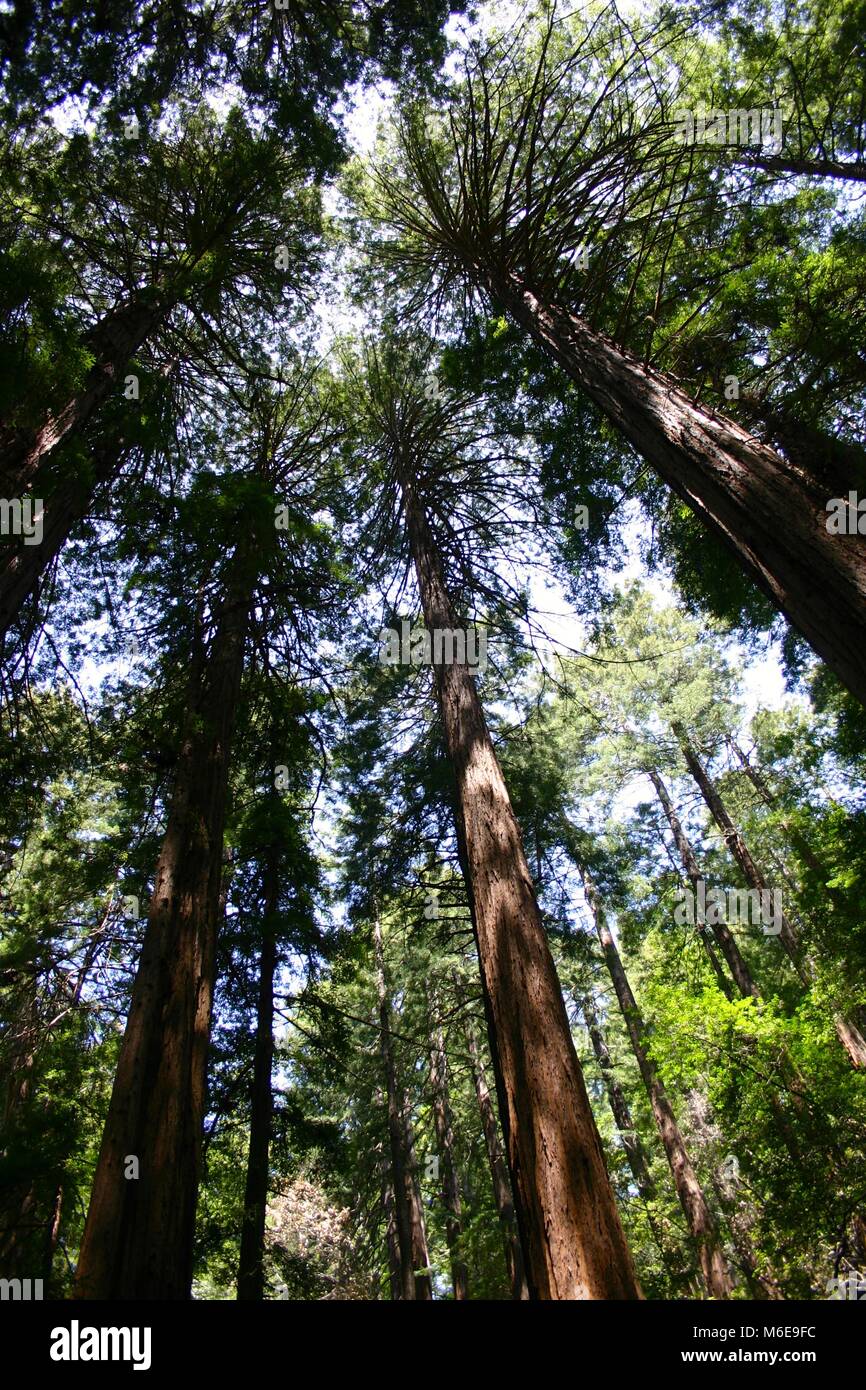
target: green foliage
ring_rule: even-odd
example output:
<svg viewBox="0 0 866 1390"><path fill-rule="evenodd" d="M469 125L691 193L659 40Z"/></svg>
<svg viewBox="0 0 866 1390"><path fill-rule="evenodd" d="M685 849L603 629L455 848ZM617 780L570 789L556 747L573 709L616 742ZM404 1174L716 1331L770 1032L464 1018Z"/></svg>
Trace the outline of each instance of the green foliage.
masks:
<svg viewBox="0 0 866 1390"><path fill-rule="evenodd" d="M186 815L176 775L183 748L203 745L228 704L232 737L225 821L208 863L221 900L193 1296L235 1298L266 962L273 947L274 1026L264 1296L302 1301L390 1298L388 1184L393 1181L385 1023L437 1300L453 1297L452 1263L465 1263L471 1300L511 1298L480 1075L496 1096L468 891L455 832L454 782L429 669L381 662L379 631L419 620L405 517L408 481L426 520L456 612L489 630L490 666L477 677L535 883L616 1198L648 1298L701 1298L699 1267L630 1038L593 935L577 864L596 879L641 1013L647 1051L663 1081L736 1278L735 1297L824 1298L828 1277L864 1263L866 1081L839 1046L838 1018L866 1029L864 713L615 426L507 316L492 281L513 272L636 360L671 374L696 403L740 421L808 479L813 503L866 484L862 350L866 280L863 0L646 6L626 23L613 5L526 11L513 27L485 23L449 50L447 1L59 5L35 0L0 13L0 492L40 495L69 523L5 639L0 732L0 1275L47 1278L51 1297L69 1295L162 842L171 818ZM663 778L709 886L742 890L746 882L694 788L674 725L682 725L758 864L781 891L809 967L804 982L771 935L737 923L737 943L761 996L741 999L694 926L676 914L686 877L649 773ZM676 146L672 112L701 103L719 107L785 106L785 150ZM108 378L111 388L29 477L16 471L37 433ZM369 160L348 157L346 116L374 84L392 103ZM431 1056L443 1051L460 1217L448 1206ZM744 662L778 638L787 698L762 702ZM543 610L559 588L570 604L566 655L550 656ZM613 1079L628 1110L647 1178L637 1176L609 1102ZM230 682L215 655L241 608L242 675ZM611 1060L602 1068L588 1027L591 1002ZM825 161L850 165L844 181L820 173ZM117 351L129 314L143 330ZM137 402L120 389L127 370L139 379ZM15 542L4 536L0 559L14 571Z"/></svg>

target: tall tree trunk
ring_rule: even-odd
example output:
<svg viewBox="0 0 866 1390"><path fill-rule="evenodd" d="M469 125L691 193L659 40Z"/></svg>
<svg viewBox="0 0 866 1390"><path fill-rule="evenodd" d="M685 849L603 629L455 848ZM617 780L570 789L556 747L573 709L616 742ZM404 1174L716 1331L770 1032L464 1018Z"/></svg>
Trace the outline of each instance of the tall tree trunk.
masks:
<svg viewBox="0 0 866 1390"><path fill-rule="evenodd" d="M388 1257L390 1299L394 1301L399 1300L402 1294L402 1271L399 1234L397 1224L394 1191L390 1166L383 1154L382 1203L386 1221L386 1241Z"/></svg>
<svg viewBox="0 0 866 1390"><path fill-rule="evenodd" d="M514 1198L531 1294L540 1299L637 1298L641 1295L610 1186L599 1139L573 1043L564 1002L538 908L518 828L502 773L494 752L472 674L464 663L435 665L435 682L448 753L454 770L458 801L457 834L462 837L474 902L478 954ZM441 558L405 464L400 460L399 474L409 538L427 627L431 631L459 628L445 581Z"/></svg>
<svg viewBox="0 0 866 1390"><path fill-rule="evenodd" d="M189 1297L192 1275L194 1226L206 1097L206 1069L213 987L230 751L243 669L244 646L256 575L256 560L249 545L236 553L211 650L205 664L194 658L189 711L181 743L167 827L155 870L153 895L99 1156L77 1270L76 1297L90 1299L184 1299ZM137 1159L139 1178L125 1176L127 1159Z"/></svg>
<svg viewBox="0 0 866 1390"><path fill-rule="evenodd" d="M678 1197L697 1251L707 1291L714 1298L729 1298L733 1287L711 1212L693 1167L663 1085L644 1045L644 1024L615 943L607 923L603 905L593 880L585 866L575 859L592 912L597 934L672 1173Z"/></svg>
<svg viewBox="0 0 866 1390"><path fill-rule="evenodd" d="M35 1068L40 1029L37 968L25 966L21 972L21 991L16 1001L14 1020L5 1037L5 1090L1 1130L3 1151L7 1151L18 1142L23 1113L32 1101ZM0 1270L4 1277L32 1277L32 1233L38 1226L39 1184L31 1174L5 1186L0 1195Z"/></svg>
<svg viewBox="0 0 866 1390"><path fill-rule="evenodd" d="M402 1112L405 1140L407 1187L407 1198L410 1220L412 1259L414 1275L416 1300L433 1300L432 1276L427 1271L430 1264L417 1162L412 1127L410 1119L411 1109L409 1094L404 1090L403 1095Z"/></svg>
<svg viewBox="0 0 866 1390"><path fill-rule="evenodd" d="M687 738L682 725L676 723L671 726L680 742L687 765L701 791L706 804L723 835L729 851L739 866L749 888L761 892L768 892L766 882L751 855L743 837L730 817L719 793ZM808 988L814 977L814 968L803 952L792 925L783 912L781 917L779 941L791 960L803 985ZM839 1014L835 1014L833 1021L839 1039L854 1068L866 1067L866 1041L854 1023Z"/></svg>
<svg viewBox="0 0 866 1390"><path fill-rule="evenodd" d="M651 368L560 305L542 302L515 272L498 273L476 263L471 267L476 278L545 352L559 364L693 512L734 554L742 567L858 699L866 705L866 542L859 535L831 535L826 528L828 495L818 481L800 472L733 420L698 406L671 377Z"/></svg>
<svg viewBox="0 0 866 1390"><path fill-rule="evenodd" d="M829 896L839 898L838 891L829 886L827 881L832 875L814 852L808 841L784 814L779 814L779 823L789 842L803 861L821 880ZM747 756L735 740L731 738L728 743L740 762L747 776L767 806L775 810L780 810L781 803L760 771L752 765Z"/></svg>
<svg viewBox="0 0 866 1390"><path fill-rule="evenodd" d="M650 770L649 775L665 813L690 884L697 896L698 884L702 879L697 860L690 842L685 833L662 778L655 770ZM714 921L709 926L727 962L738 990L743 997L759 998L759 991L726 923ZM698 929L704 934L706 930L706 924L698 923ZM718 914L712 913L714 919Z"/></svg>
<svg viewBox="0 0 866 1390"><path fill-rule="evenodd" d="M4 546L0 556L0 643L24 604L38 588L40 579L61 550L73 527L88 512L95 490L114 479L123 467L126 447L119 441L102 441L95 446L91 456L93 467L86 484L77 479L64 478L53 484L53 491L41 499L42 541L37 545L26 544L20 539L13 545Z"/></svg>
<svg viewBox="0 0 866 1390"><path fill-rule="evenodd" d="M46 1233L42 1255L45 1285L49 1288L53 1258L60 1234L64 1176L61 1166L49 1189L45 1177L30 1177L21 1185L8 1185L0 1198L0 1270L9 1277L30 1277L34 1267L33 1242L28 1239L28 1233L42 1228ZM0 1138L0 1144L6 1151L15 1141L15 1131L20 1123L20 1111L34 1102L33 1082L38 1052L46 1038L46 1026L40 1017L37 971L23 968L24 990L17 1007L17 1018L5 1039L7 1054L4 1067L6 1082ZM80 966L73 976L62 976L61 993L65 1007L61 1009L59 1017L80 1007L82 992L104 938L115 903L112 889L101 921L92 929Z"/></svg>
<svg viewBox="0 0 866 1390"><path fill-rule="evenodd" d="M862 445L835 437L793 415L787 407L740 390L737 411L760 428L763 437L779 447L793 464L826 488L826 500L835 497L846 497L851 488L866 492L866 450Z"/></svg>
<svg viewBox="0 0 866 1390"><path fill-rule="evenodd" d="M585 1018L595 1056L601 1071L610 1107L627 1156L630 1168L641 1196L646 1199L653 1197L655 1191L645 1153L624 1094L616 1078L615 1071L605 1035L601 1028L592 996L589 991L584 995L576 998Z"/></svg>
<svg viewBox="0 0 866 1390"><path fill-rule="evenodd" d="M471 1016L467 1009L465 993L459 973L455 969L453 977L456 995L464 1007L464 1028L491 1176L492 1186L503 1242L506 1267L513 1300L528 1301L530 1296L525 1269L525 1264L508 1171L500 1142L500 1125L487 1082L484 1065L480 1055ZM460 829L456 836L457 855L466 891L473 937L477 944L479 934L471 879L465 844L465 835ZM482 999L489 1039L492 1029L489 1008L482 989ZM455 798L453 808L456 825L463 826L459 803ZM500 1115L504 1102L501 1092L496 1096Z"/></svg>
<svg viewBox="0 0 866 1390"><path fill-rule="evenodd" d="M784 1300L784 1295L773 1274L760 1271L758 1259L748 1227L736 1205L732 1201L716 1169L711 1168L711 1180L720 1208L724 1212L739 1266L745 1278L752 1297L758 1300Z"/></svg>
<svg viewBox="0 0 866 1390"><path fill-rule="evenodd" d="M264 900L262 917L257 1016L251 1103L248 1157L237 1282L237 1299L262 1301L264 1294L264 1243L269 1174L269 1158L273 1113L272 1073L273 1061L274 980L277 966L276 916L279 890L279 867L277 846L269 846L264 876Z"/></svg>
<svg viewBox="0 0 866 1390"><path fill-rule="evenodd" d="M576 999L584 1014L596 1058L602 1071L610 1106L628 1158L630 1167L641 1198L648 1202L657 1194L649 1169L648 1160L623 1092L616 1078L605 1034L598 1021L594 1002L591 994ZM681 1266L681 1251L670 1244L654 1216L651 1207L646 1207L646 1217L664 1265L673 1274ZM698 1276L696 1287L698 1298L704 1286Z"/></svg>
<svg viewBox="0 0 866 1390"><path fill-rule="evenodd" d="M465 1020L465 1032L476 1094L491 1174L494 1196L504 1244L506 1264L513 1300L529 1300L529 1291L525 1276L522 1250L516 1222L510 1185L499 1142L496 1117L471 1019L467 1013Z"/></svg>
<svg viewBox="0 0 866 1390"><path fill-rule="evenodd" d="M415 1300L418 1296L414 1271L416 1247L413 1181L397 1077L391 1034L390 1011L380 922L376 914L373 926L379 1008L379 1043L385 1081L389 1140L391 1159L391 1190L393 1195L400 1273L398 1299Z"/></svg>
<svg viewBox="0 0 866 1390"><path fill-rule="evenodd" d="M682 863L696 896L696 914L697 910L697 885L702 876L693 848L685 833L663 780L657 772L651 771L650 776L665 812L681 857ZM760 991L740 953L734 937L724 922L713 922L711 928L727 960L738 991L743 998L751 997L759 1001L762 997ZM786 1114L778 1097L772 1093L768 1102L776 1118L782 1139L795 1162L801 1162L799 1146ZM803 1082L787 1053L783 1053L780 1062L781 1075L798 1109L802 1107Z"/></svg>
<svg viewBox="0 0 866 1390"><path fill-rule="evenodd" d="M80 390L70 397L59 409L46 411L43 421L37 428L28 431L0 429L0 474L5 496L22 495L26 490L40 495L43 465L56 448L81 430L102 403L118 386L125 369L150 334L165 321L173 303L172 297L160 295L156 298L135 298L110 310L86 337L85 344L95 359Z"/></svg>
<svg viewBox="0 0 866 1390"><path fill-rule="evenodd" d="M706 804L723 836L729 852L739 866L750 889L762 892L769 892L766 881L752 858L744 839L729 815L717 789L711 780L686 736L682 725L676 722L671 726L679 742L688 768L699 788ZM793 927L786 916L782 914L780 924L779 941L804 984L809 985L809 976L802 963L802 953Z"/></svg>
<svg viewBox="0 0 866 1390"><path fill-rule="evenodd" d="M468 1270L460 1251L462 1220L460 1192L455 1160L453 1125L448 1088L447 1062L443 1032L439 1023L432 1027L429 1041L430 1079L434 1125L441 1170L442 1194L446 1212L446 1238L450 1255L454 1300L467 1300ZM432 991L428 1003L431 1019L436 1007L435 995Z"/></svg>

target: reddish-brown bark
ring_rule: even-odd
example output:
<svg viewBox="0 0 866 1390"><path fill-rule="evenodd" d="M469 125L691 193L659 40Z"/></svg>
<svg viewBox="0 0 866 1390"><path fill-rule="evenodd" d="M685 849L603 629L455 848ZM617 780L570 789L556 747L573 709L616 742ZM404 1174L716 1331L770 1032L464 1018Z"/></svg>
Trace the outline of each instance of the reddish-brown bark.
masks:
<svg viewBox="0 0 866 1390"><path fill-rule="evenodd" d="M243 667L244 645L257 570L249 553L238 553L208 658L192 675L188 718L181 742L166 832L156 866L148 921L98 1160L77 1271L76 1297L91 1299L186 1299L191 1291L194 1225L206 1096L206 1062L209 1039L230 751ZM124 1176L126 1156L137 1157L140 1177L130 1180Z"/></svg>
<svg viewBox="0 0 866 1390"><path fill-rule="evenodd" d="M609 1104L633 1175L641 1196L648 1199L654 1195L654 1188L646 1156L623 1091L617 1079L607 1041L598 1019L594 1001L588 992L578 1000L586 1022L593 1050L601 1071Z"/></svg>
<svg viewBox="0 0 866 1390"><path fill-rule="evenodd" d="M856 697L866 704L866 537L829 534L826 528L827 487L756 439L734 420L698 406L671 377L653 369L562 306L541 300L515 272L500 273L475 263L471 272L552 359L556 360L703 523L733 552L743 569L798 630Z"/></svg>
<svg viewBox="0 0 866 1390"><path fill-rule="evenodd" d="M436 665L435 680L447 748L456 781L458 835L471 887L478 954L513 1193L531 1296L543 1299L636 1298L641 1295L610 1185L599 1139L573 1043L563 998L541 919L516 820L489 735L473 677L466 664ZM446 587L442 562L407 468L401 464L399 476L411 548L427 629L455 629L460 626Z"/></svg>
<svg viewBox="0 0 866 1390"><path fill-rule="evenodd" d="M0 433L0 476L6 496L22 495L26 490L40 496L41 469L47 458L62 442L81 429L108 396L120 383L124 370L146 339L166 318L172 306L171 297L162 295L134 299L112 308L87 336L86 345L95 358L82 387L58 409L47 411L42 424L30 431L7 431Z"/></svg>

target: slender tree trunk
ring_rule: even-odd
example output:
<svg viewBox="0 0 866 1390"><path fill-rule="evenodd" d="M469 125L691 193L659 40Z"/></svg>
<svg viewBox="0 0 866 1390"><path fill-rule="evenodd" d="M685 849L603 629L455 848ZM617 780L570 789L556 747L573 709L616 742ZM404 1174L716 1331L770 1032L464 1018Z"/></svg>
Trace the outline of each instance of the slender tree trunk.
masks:
<svg viewBox="0 0 866 1390"><path fill-rule="evenodd" d="M720 989L729 1001L734 998L734 988L725 972L706 929L699 929L699 933L702 939L706 954Z"/></svg>
<svg viewBox="0 0 866 1390"><path fill-rule="evenodd" d="M564 1002L538 908L518 828L471 673L465 664L436 664L433 669L448 753L455 773L458 804L457 834L462 836L474 901L478 952L515 1204L531 1294L540 1299L637 1298L640 1292L610 1186L599 1139L573 1043ZM403 462L398 467L409 537L427 627L431 631L459 628L445 582L441 558Z"/></svg>
<svg viewBox="0 0 866 1390"><path fill-rule="evenodd" d="M598 938L611 978L672 1173L679 1200L696 1247L707 1291L714 1298L729 1298L733 1287L712 1215L685 1146L671 1106L661 1081L644 1045L644 1024L607 922L602 903L594 883L585 866L576 861L592 911Z"/></svg>
<svg viewBox="0 0 866 1390"><path fill-rule="evenodd" d="M610 1106L628 1158L630 1167L642 1200L649 1202L656 1194L645 1150L634 1124L628 1104L616 1078L605 1034L599 1023L592 996L588 995L575 999L583 1011L596 1057L602 1071ZM664 1266L673 1274L681 1265L681 1250L671 1247L648 1206L645 1213ZM697 1297L704 1287L699 1277L697 1283Z"/></svg>
<svg viewBox="0 0 866 1390"><path fill-rule="evenodd" d="M706 804L723 836L729 852L740 867L749 889L763 892L769 892L766 882L754 861L742 836L730 817L717 790L686 737L682 726L675 723L672 727L680 743L687 766L699 788ZM808 985L809 977L802 964L802 953L793 927L786 916L782 914L779 941L804 984Z"/></svg>
<svg viewBox="0 0 866 1390"><path fill-rule="evenodd" d="M697 917L696 925L707 956L719 987L729 1001L733 1000L735 993L735 988L730 978L725 972L709 934L706 929L705 913L701 912ZM682 857L678 861L674 856L663 834L660 834L660 842L677 874L682 870Z"/></svg>
<svg viewBox="0 0 866 1390"><path fill-rule="evenodd" d="M34 1079L40 1034L38 979L37 970L25 967L22 973L22 988L16 1004L14 1021L4 1040L7 1050L2 1129L2 1148L6 1152L19 1145L23 1118L34 1099ZM0 1194L0 1271L4 1277L34 1277L35 1232L43 1226L45 1197L44 1185L31 1175L22 1175L21 1180L9 1182Z"/></svg>
<svg viewBox="0 0 866 1390"><path fill-rule="evenodd" d="M278 958L275 917L279 891L279 869L277 848L272 846L268 848L264 879L264 904L262 917L257 1016L251 1103L248 1157L237 1283L237 1300L260 1301L264 1298L264 1248L267 1199L269 1183L269 1158L273 1113L272 1073L274 1050L273 1031L274 1009L274 981Z"/></svg>
<svg viewBox="0 0 866 1390"><path fill-rule="evenodd" d="M28 489L39 495L42 467L53 451L82 428L107 397L118 387L125 369L149 335L164 322L172 306L171 298L161 297L155 300L132 299L109 312L88 335L86 345L95 358L82 387L57 410L47 410L40 426L30 431L0 429L0 472L6 496L22 495Z"/></svg>
<svg viewBox="0 0 866 1390"><path fill-rule="evenodd" d="M805 836L792 824L784 814L780 814L779 823L789 842L806 865L819 877L830 896L838 896L835 890L827 885L827 881L831 876L829 871L814 852ZM772 792L765 778L751 763L745 753L733 739L729 739L728 743L740 762L747 776L767 806L778 811L780 807L779 798Z"/></svg>
<svg viewBox="0 0 866 1390"><path fill-rule="evenodd" d="M711 1180L720 1208L725 1214L738 1264L745 1278L752 1297L758 1300L783 1300L784 1296L778 1283L770 1273L760 1271L757 1257L748 1228L724 1187L715 1168L713 1168Z"/></svg>
<svg viewBox="0 0 866 1390"><path fill-rule="evenodd" d="M432 1027L429 1041L430 1079L434 1125L441 1168L442 1194L446 1212L446 1237L451 1261L452 1283L455 1300L467 1300L468 1269L460 1251L462 1220L460 1193L455 1161L453 1125L448 1088L447 1061L442 1027L437 1024ZM428 1000L432 1019L436 1005L435 994Z"/></svg>
<svg viewBox="0 0 866 1390"><path fill-rule="evenodd" d="M54 1194L50 1216L46 1227L43 1272L45 1287L50 1297L53 1262L59 1238L61 1219L63 1191L62 1185L58 1184Z"/></svg>
<svg viewBox="0 0 866 1390"><path fill-rule="evenodd" d="M653 771L649 774L664 809L681 857L682 863L696 896L696 914L697 910L697 885L701 877L699 865L692 846L683 829L663 780L657 772ZM713 921L712 929L729 965L734 980L741 997L760 1000L762 996L740 952L733 935L725 923ZM800 1162L799 1145L777 1095L770 1095L769 1103L777 1121L782 1139L795 1161ZM802 1105L803 1082L787 1054L783 1054L780 1063L781 1074L798 1108Z"/></svg>
<svg viewBox="0 0 866 1390"><path fill-rule="evenodd" d="M706 804L724 837L729 851L739 865L749 889L767 893L767 885L749 851L744 839L729 815L720 795L689 742L681 725L673 724L673 729L680 742L687 765L700 789ZM793 927L787 917L782 913L779 941L791 960L803 985L808 988L814 977L814 967L804 955ZM853 1066L858 1069L866 1066L866 1041L853 1022L836 1013L833 1020L838 1037Z"/></svg>
<svg viewBox="0 0 866 1390"><path fill-rule="evenodd" d="M230 752L243 667L244 646L255 583L256 563L248 548L237 553L207 664L193 671L191 703L181 744L166 833L155 869L153 895L95 1176L77 1271L76 1297L91 1299L184 1299L189 1297L192 1275L194 1226L206 1097L206 1068L214 974ZM139 1177L126 1176L129 1160L137 1160Z"/></svg>
<svg viewBox="0 0 866 1390"><path fill-rule="evenodd" d="M48 1289L54 1252L59 1239L64 1179L61 1172L53 1186L47 1190L45 1180L26 1179L24 1185L9 1185L0 1198L0 1270L8 1277L31 1277L34 1268L33 1243L27 1233L42 1228L46 1231L43 1257L44 1279ZM0 1142L6 1150L15 1140L15 1129L20 1122L19 1111L34 1102L33 1081L38 1051L45 1038L44 1025L40 1023L37 975L32 970L24 972L25 989L19 1003L16 1019L5 1040L7 1050L6 1079ZM78 1010L84 985L93 965L111 916L113 904L113 891L101 921L91 932L81 965L74 977L65 977L61 993L68 998L68 1012Z"/></svg>
<svg viewBox="0 0 866 1390"><path fill-rule="evenodd" d="M602 1074L610 1107L627 1156L630 1168L641 1196L646 1199L652 1198L655 1192L646 1156L623 1091L616 1078L615 1071L605 1035L601 1028L591 992L576 999L585 1018L595 1056Z"/></svg>
<svg viewBox="0 0 866 1390"><path fill-rule="evenodd" d="M697 899L698 883L702 880L696 856L679 819L663 780L655 770L651 770L649 775L665 813L681 858L684 869ZM743 997L760 998L759 991L726 923L713 920L711 930L726 960L738 990ZM698 929L705 935L706 923L698 923ZM712 913L714 919L718 914Z"/></svg>
<svg viewBox="0 0 866 1390"><path fill-rule="evenodd" d="M525 1276L522 1250L517 1229L510 1185L499 1142L496 1117L471 1020L467 1013L465 1023L465 1032L490 1169L495 1200L504 1244L506 1264L513 1300L529 1300L529 1292Z"/></svg>
<svg viewBox="0 0 866 1390"><path fill-rule="evenodd" d="M424 1217L424 1212L418 1175L418 1167L410 1118L411 1110L409 1094L404 1090L401 1114L403 1119L405 1151L407 1156L406 1172L407 1178L407 1199L410 1221L412 1257L416 1300L429 1301L433 1299L432 1278L426 1271L430 1264Z"/></svg>
<svg viewBox="0 0 866 1390"><path fill-rule="evenodd" d="M385 972L381 927L377 915L374 920L373 929L379 1005L379 1036L386 1091L388 1128L391 1158L391 1188L393 1195L400 1273L398 1299L414 1300L418 1297L415 1258L417 1250L417 1235L415 1231L414 1186L406 1140L406 1132L401 1105L391 1036L390 1009Z"/></svg>
<svg viewBox="0 0 866 1390"><path fill-rule="evenodd" d="M390 1167L385 1160L383 1164L382 1202L386 1220L386 1240L388 1256L390 1300L395 1301L401 1299L402 1289L402 1271L399 1234L397 1226L396 1209Z"/></svg>
<svg viewBox="0 0 866 1390"><path fill-rule="evenodd" d="M745 571L853 693L866 704L866 541L858 535L831 535L826 528L826 487L793 467L734 420L699 407L670 376L657 372L558 304L541 302L517 273L494 273L475 263L474 276L548 355L557 361L704 524L732 551Z"/></svg>

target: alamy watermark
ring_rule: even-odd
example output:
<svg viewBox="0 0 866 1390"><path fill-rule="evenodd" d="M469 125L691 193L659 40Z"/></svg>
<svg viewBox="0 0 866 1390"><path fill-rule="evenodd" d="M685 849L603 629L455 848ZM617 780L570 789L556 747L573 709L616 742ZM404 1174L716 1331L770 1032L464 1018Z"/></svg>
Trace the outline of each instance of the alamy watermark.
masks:
<svg viewBox="0 0 866 1390"><path fill-rule="evenodd" d="M43 1299L43 1279L12 1279L0 1278L0 1301L10 1300L15 1301L38 1301Z"/></svg>
<svg viewBox="0 0 866 1390"><path fill-rule="evenodd" d="M429 629L424 626L410 627L408 620L402 620L400 634L393 628L384 628L380 634L379 660L382 665L445 665L462 664L482 672L487 668L487 628L451 629Z"/></svg>
<svg viewBox="0 0 866 1390"><path fill-rule="evenodd" d="M776 107L719 110L707 108L702 102L693 110L680 108L671 113L676 127L675 136L684 144L702 144L759 146L774 154L781 153L783 138L783 109Z"/></svg>
<svg viewBox="0 0 866 1390"><path fill-rule="evenodd" d="M42 499L28 497L21 499L16 498L10 499L0 498L0 535L23 535L25 545L40 545L43 537L43 517L44 511Z"/></svg>
<svg viewBox="0 0 866 1390"><path fill-rule="evenodd" d="M704 879L697 879L696 889L681 887L678 891L679 900L674 912L674 921L679 925L760 925L765 935L773 936L781 933L783 922L782 893L780 889L731 889L712 888L708 890Z"/></svg>
<svg viewBox="0 0 866 1390"><path fill-rule="evenodd" d="M851 1270L847 1275L841 1278L831 1278L827 1280L825 1287L830 1301L866 1301L866 1278L856 1270Z"/></svg>
<svg viewBox="0 0 866 1390"><path fill-rule="evenodd" d="M829 514L825 522L826 530L831 534L866 535L866 498L859 500L857 492L852 490L848 494L848 498L832 498L826 504L826 509Z"/></svg>
<svg viewBox="0 0 866 1390"><path fill-rule="evenodd" d="M152 1330L148 1327L81 1327L78 1319L73 1319L69 1327L61 1326L52 1329L49 1353L51 1360L61 1362L94 1361L131 1362L134 1371L147 1370L151 1367L151 1348Z"/></svg>

